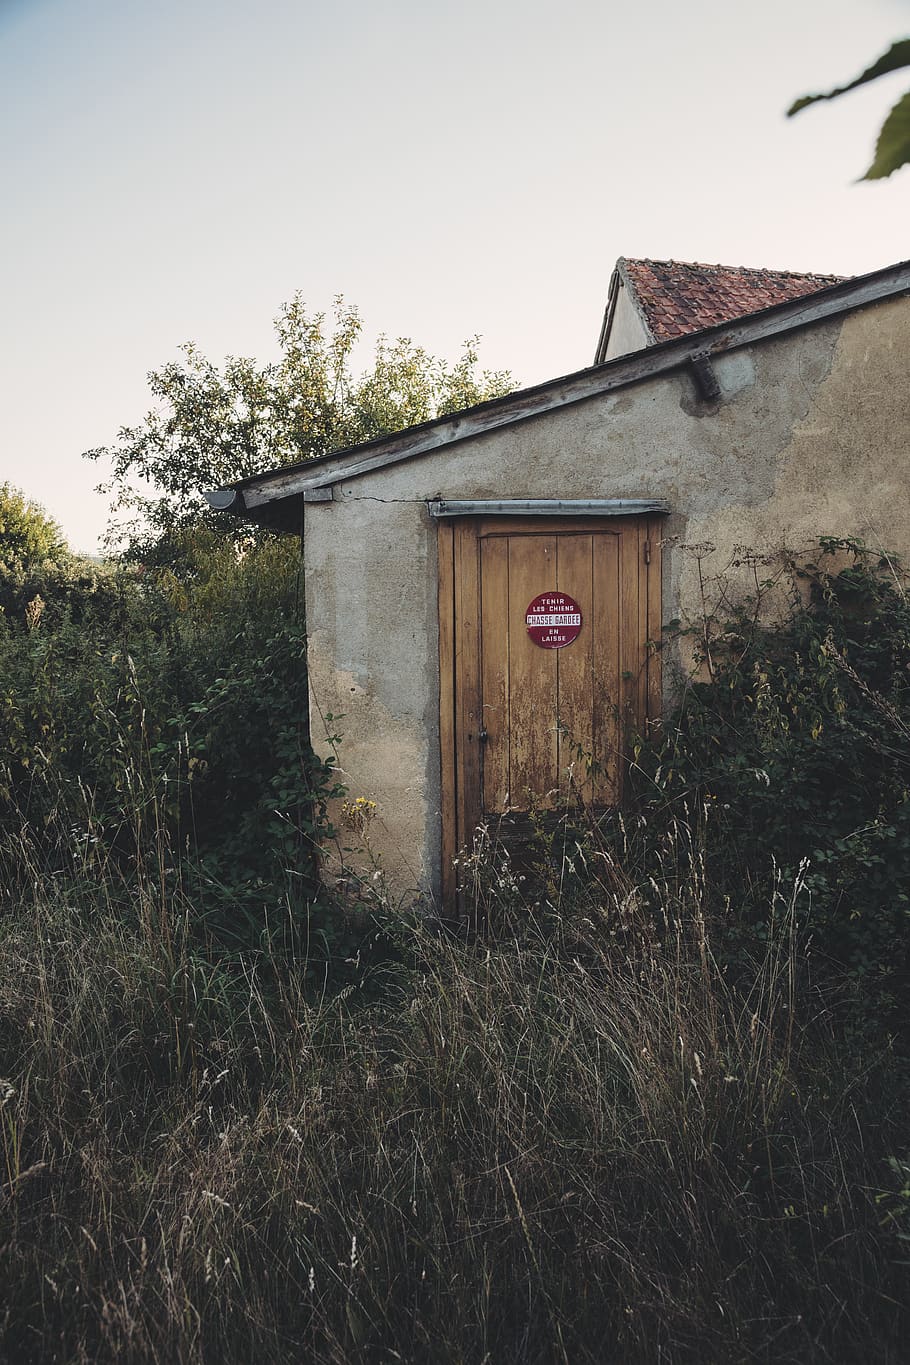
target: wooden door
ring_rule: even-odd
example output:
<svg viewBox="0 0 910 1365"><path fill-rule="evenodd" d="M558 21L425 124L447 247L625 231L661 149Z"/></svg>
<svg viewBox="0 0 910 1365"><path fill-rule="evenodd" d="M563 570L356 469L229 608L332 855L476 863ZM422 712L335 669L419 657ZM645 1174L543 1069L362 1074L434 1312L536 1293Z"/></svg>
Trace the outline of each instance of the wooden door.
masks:
<svg viewBox="0 0 910 1365"><path fill-rule="evenodd" d="M619 803L627 759L625 737L660 712L659 656L653 647L660 630L660 520L646 517L576 519L477 517L440 525L440 727L442 750L443 894L450 903L457 887L451 866L457 851L469 845L480 822L515 823L517 815L580 805L601 808ZM529 634L526 613L535 598L550 591L565 594L577 603L583 621L576 639L560 648L541 647Z"/></svg>

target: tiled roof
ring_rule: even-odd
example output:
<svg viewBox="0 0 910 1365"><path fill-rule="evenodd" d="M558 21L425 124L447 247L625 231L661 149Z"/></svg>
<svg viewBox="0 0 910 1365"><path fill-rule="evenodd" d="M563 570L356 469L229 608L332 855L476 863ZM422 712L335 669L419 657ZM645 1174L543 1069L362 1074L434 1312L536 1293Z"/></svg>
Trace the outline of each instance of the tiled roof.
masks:
<svg viewBox="0 0 910 1365"><path fill-rule="evenodd" d="M617 268L633 292L640 311L655 343L691 333L716 324L732 320L839 283L847 277L683 262L620 258Z"/></svg>

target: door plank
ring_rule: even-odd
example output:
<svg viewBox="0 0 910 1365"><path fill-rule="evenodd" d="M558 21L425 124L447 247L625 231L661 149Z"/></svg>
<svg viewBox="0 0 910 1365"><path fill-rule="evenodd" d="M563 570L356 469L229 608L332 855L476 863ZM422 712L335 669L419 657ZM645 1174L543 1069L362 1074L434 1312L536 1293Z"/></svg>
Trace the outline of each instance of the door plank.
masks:
<svg viewBox="0 0 910 1365"><path fill-rule="evenodd" d="M478 544L474 525L466 518L465 523L455 528L455 610L456 614L455 699L457 764L456 779L456 844L458 850L472 847L475 828L481 819L480 782L480 747L478 736L480 729L480 585Z"/></svg>
<svg viewBox="0 0 910 1365"><path fill-rule="evenodd" d="M595 535L593 548L594 570L594 610L592 622L594 649L594 704L593 715L595 772L594 799L597 804L617 804L621 794L621 727L620 718L622 705L620 560L621 532L611 531Z"/></svg>
<svg viewBox="0 0 910 1365"><path fill-rule="evenodd" d="M647 568L647 605L648 674L647 717L649 722L648 733L652 734L661 723L662 713L662 653L661 649L662 617L661 613L662 593L662 523L655 517L648 522L648 535L650 543L650 563Z"/></svg>
<svg viewBox="0 0 910 1365"><path fill-rule="evenodd" d="M558 785L558 753L556 717L556 651L541 648L533 643L527 632L525 621L526 608L537 595L556 588L556 536L536 534L509 536L510 736L510 800L513 808L527 809L530 800L542 809L552 805Z"/></svg>
<svg viewBox="0 0 910 1365"><path fill-rule="evenodd" d="M437 533L438 555L439 699L441 856L441 884L442 906L444 912L453 909L455 900L456 808L455 663L455 591L454 532L451 523L440 522Z"/></svg>
<svg viewBox="0 0 910 1365"><path fill-rule="evenodd" d="M591 771L594 745L594 674L593 534L557 535L557 588L579 602L582 615L582 628L577 638L570 644L556 651L558 707L558 768L564 800L591 803L594 793Z"/></svg>
<svg viewBox="0 0 910 1365"><path fill-rule="evenodd" d="M639 596L641 569L638 525L634 521L631 526L627 522L622 527L620 547L620 636L621 706L622 741L625 752L625 739L636 709L638 694L638 664Z"/></svg>
<svg viewBox="0 0 910 1365"><path fill-rule="evenodd" d="M510 712L509 701L509 546L506 537L481 539L481 654L482 722L487 735L482 751L482 812L503 812L508 808L510 796L509 763Z"/></svg>
<svg viewBox="0 0 910 1365"><path fill-rule="evenodd" d="M636 633L635 664L635 690L633 728L640 733L645 730L648 696L648 597L647 593L648 569L647 559L651 552L648 520L642 516L634 520L637 542L638 586L638 621Z"/></svg>

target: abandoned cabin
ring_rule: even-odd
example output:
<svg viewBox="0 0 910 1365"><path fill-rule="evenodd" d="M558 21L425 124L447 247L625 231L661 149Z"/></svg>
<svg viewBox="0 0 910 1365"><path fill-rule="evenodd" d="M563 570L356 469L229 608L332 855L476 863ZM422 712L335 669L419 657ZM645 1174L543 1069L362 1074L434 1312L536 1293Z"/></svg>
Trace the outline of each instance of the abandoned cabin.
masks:
<svg viewBox="0 0 910 1365"><path fill-rule="evenodd" d="M814 543L822 536L853 537L910 557L907 444L910 427L910 262L851 279L621 258L613 274L603 325L592 367L348 450L258 475L210 495L211 505L303 537L311 730L317 750L339 731L338 764L350 797L376 803L368 838L394 896L421 894L447 905L455 891L454 859L479 824L558 799L571 777L573 794L596 804L615 804L622 783L623 716L643 727L660 714L668 672L657 645L663 622L700 614L698 545L713 544L718 565L733 560L737 545L763 550Z"/></svg>

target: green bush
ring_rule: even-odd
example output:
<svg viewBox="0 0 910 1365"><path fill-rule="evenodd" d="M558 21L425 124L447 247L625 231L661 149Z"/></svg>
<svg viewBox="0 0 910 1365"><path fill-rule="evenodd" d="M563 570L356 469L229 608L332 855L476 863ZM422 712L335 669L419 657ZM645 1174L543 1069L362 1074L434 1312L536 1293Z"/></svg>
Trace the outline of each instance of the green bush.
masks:
<svg viewBox="0 0 910 1365"><path fill-rule="evenodd" d="M232 946L257 944L273 921L285 922L288 902L302 915L317 893L317 845L327 830L326 801L336 788L331 764L317 759L310 748L307 721L305 640L296 543L266 539L242 552L210 532L184 536L180 557L153 571L122 566L59 593L56 613L33 607L30 615L0 624L0 861L7 879L30 879L35 861L57 877L105 876L112 866L126 883L144 860L160 862L163 876L192 881L199 930Z"/></svg>
<svg viewBox="0 0 910 1365"><path fill-rule="evenodd" d="M651 853L678 819L697 830L716 916L727 924L730 942L756 942L765 931L761 909L776 875L792 880L802 867L808 894L803 912L814 958L846 973L862 989L882 996L906 987L910 930L910 605L892 560L874 557L852 542L825 541L815 562L788 565L794 591L787 619L770 625L762 622L761 593L724 616L698 625L700 679L683 686L683 700L654 744L639 743L632 775Z"/></svg>

